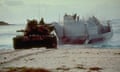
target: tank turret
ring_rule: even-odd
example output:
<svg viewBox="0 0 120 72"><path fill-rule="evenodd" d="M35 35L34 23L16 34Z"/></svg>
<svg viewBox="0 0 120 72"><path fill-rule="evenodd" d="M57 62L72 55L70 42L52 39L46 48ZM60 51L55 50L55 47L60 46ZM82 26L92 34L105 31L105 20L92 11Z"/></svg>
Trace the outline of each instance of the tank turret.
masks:
<svg viewBox="0 0 120 72"><path fill-rule="evenodd" d="M34 48L38 47L37 48L43 47L50 48L57 48L57 40L55 34L53 34L54 28L55 27L51 24L45 24L44 19L43 21L43 17L38 25L38 23L37 20L28 20L28 22L26 28L23 30L19 30L16 32L23 32L23 35L14 37L13 40L13 45L15 49L22 49L31 48L36 47Z"/></svg>

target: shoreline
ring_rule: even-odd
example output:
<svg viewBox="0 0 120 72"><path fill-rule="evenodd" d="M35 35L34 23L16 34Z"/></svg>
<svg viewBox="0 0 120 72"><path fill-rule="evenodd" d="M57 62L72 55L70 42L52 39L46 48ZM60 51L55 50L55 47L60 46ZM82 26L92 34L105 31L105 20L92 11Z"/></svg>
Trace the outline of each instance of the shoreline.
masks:
<svg viewBox="0 0 120 72"><path fill-rule="evenodd" d="M120 60L120 49L111 49L101 48L103 49L95 48L85 48L81 47L83 48L62 48L54 49L36 48L29 49L15 50L1 53L0 51L0 69L4 68L5 67L20 67L37 68L43 68L51 70L53 72L63 71L68 72L78 72L78 71L82 72L86 72L90 71L92 72L91 68L98 68L102 69L99 71L104 72L119 72L120 70L120 64L119 66ZM67 71L65 70L68 69Z"/></svg>

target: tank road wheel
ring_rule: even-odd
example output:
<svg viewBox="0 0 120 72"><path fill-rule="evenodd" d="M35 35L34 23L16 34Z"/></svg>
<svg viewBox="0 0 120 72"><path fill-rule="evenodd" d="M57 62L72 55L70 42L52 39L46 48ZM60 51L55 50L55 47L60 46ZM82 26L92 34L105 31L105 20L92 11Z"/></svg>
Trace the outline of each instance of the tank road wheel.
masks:
<svg viewBox="0 0 120 72"><path fill-rule="evenodd" d="M25 38L22 36L18 37L14 37L13 40L13 45L14 49L28 49L32 46L29 44L30 43L23 40Z"/></svg>
<svg viewBox="0 0 120 72"><path fill-rule="evenodd" d="M54 37L53 38L49 40L46 46L47 49L54 48L52 49L57 49L57 39L58 38Z"/></svg>
<svg viewBox="0 0 120 72"><path fill-rule="evenodd" d="M13 38L13 47L16 49L21 49L22 47L21 42L21 38Z"/></svg>

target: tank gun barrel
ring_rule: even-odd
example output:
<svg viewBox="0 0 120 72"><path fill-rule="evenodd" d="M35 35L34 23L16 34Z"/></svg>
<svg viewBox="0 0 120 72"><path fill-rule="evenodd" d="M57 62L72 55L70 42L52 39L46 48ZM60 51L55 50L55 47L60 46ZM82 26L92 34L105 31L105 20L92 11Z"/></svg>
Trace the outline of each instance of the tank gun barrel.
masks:
<svg viewBox="0 0 120 72"><path fill-rule="evenodd" d="M23 30L18 30L15 32L26 32L28 31L21 29Z"/></svg>

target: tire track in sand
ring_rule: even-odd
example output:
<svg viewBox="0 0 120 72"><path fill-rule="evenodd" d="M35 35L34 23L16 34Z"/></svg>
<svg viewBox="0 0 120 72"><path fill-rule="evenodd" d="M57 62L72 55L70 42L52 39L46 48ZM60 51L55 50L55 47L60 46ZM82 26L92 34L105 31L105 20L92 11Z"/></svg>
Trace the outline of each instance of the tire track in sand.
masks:
<svg viewBox="0 0 120 72"><path fill-rule="evenodd" d="M1 52L0 55L8 54L17 52L22 51L21 49L17 49L17 50L8 51L4 52Z"/></svg>
<svg viewBox="0 0 120 72"><path fill-rule="evenodd" d="M53 51L54 49L45 49L45 50L41 50L39 51L39 49L38 50L36 49L36 51L33 50L34 52L30 51L30 50L32 50L32 49L28 50L29 52L25 54L22 54L22 55L18 54L18 56L17 55L16 56L8 60L7 59L3 61L0 61L0 66L2 66L3 64L9 63L16 60L19 60L20 59L31 55L38 54L38 53L45 53L49 51ZM25 52L25 50L21 50L16 52ZM26 50L27 51L27 50ZM32 52L32 53L31 52ZM12 55L11 56L12 56Z"/></svg>

